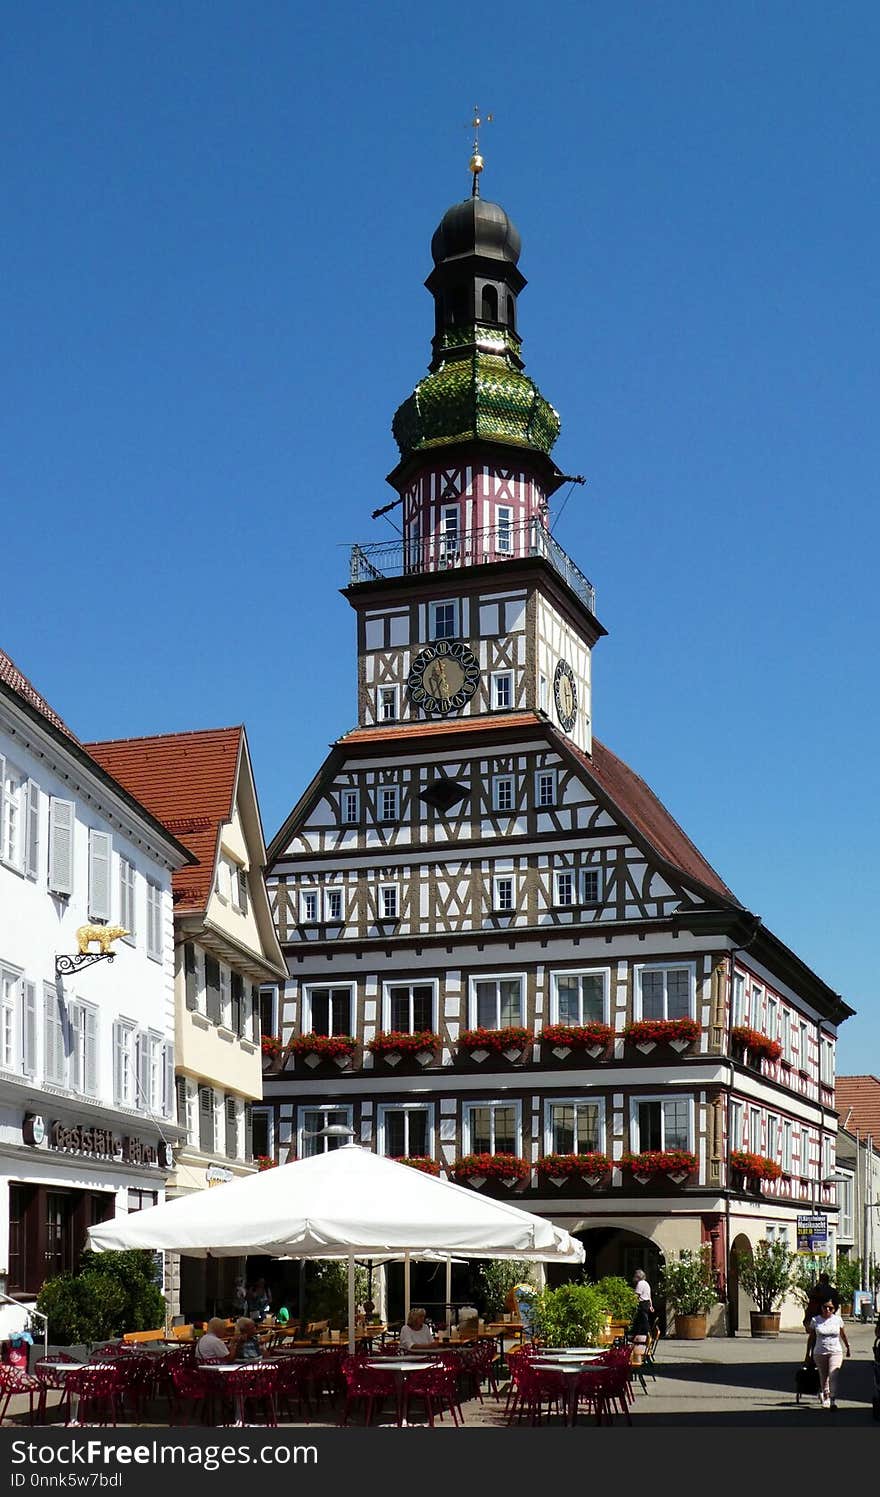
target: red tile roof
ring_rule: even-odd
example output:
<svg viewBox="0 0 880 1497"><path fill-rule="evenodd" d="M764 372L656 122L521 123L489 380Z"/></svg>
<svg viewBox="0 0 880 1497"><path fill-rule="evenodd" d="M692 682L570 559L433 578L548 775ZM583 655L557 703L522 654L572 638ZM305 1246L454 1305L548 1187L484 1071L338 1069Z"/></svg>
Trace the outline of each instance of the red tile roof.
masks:
<svg viewBox="0 0 880 1497"><path fill-rule="evenodd" d="M356 743L376 741L390 742L413 738L434 737L446 735L458 736L501 729L516 728L530 724L543 726L545 720L530 712L522 712L515 714L494 714L488 717L475 717L459 719L378 725L374 728L355 728L338 740L339 746L347 748Z"/></svg>
<svg viewBox="0 0 880 1497"><path fill-rule="evenodd" d="M880 1079L870 1074L849 1076L837 1076L835 1086L836 1108L840 1117L840 1125L843 1126L848 1113L852 1109L846 1128L849 1133L859 1132L861 1138L872 1133L875 1149L880 1148Z"/></svg>
<svg viewBox="0 0 880 1497"><path fill-rule="evenodd" d="M198 862L173 874L173 896L177 912L205 909L212 885L220 826L231 818L233 812L236 775L243 729L242 726L85 744L87 752L195 854Z"/></svg>
<svg viewBox="0 0 880 1497"><path fill-rule="evenodd" d="M76 743L80 742L68 726L51 707L28 679L18 668L7 654L0 648L0 680L45 717L53 726L61 731Z"/></svg>

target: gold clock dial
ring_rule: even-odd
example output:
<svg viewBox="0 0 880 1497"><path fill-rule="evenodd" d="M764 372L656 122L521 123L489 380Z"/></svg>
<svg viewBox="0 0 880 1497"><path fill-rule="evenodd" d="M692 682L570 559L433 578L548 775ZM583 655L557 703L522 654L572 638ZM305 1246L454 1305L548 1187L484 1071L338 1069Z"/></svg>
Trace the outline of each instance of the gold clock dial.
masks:
<svg viewBox="0 0 880 1497"><path fill-rule="evenodd" d="M476 691L480 676L479 662L471 650L461 642L441 640L423 649L412 665L407 685L411 701L425 713L444 715L461 710Z"/></svg>
<svg viewBox="0 0 880 1497"><path fill-rule="evenodd" d="M554 676L554 696L557 714L561 725L565 732L571 732L577 718L578 705L576 680L571 666L563 659L558 662Z"/></svg>

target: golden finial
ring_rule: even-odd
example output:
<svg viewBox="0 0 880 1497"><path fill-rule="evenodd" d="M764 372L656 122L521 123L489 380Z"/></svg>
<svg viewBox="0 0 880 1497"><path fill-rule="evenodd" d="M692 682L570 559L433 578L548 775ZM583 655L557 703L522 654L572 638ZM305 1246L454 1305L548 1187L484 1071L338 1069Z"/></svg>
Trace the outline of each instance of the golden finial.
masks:
<svg viewBox="0 0 880 1497"><path fill-rule="evenodd" d="M474 116L471 122L471 127L474 131L473 153L469 165L469 169L473 176L472 197L479 197L479 175L483 169L484 163L483 158L479 151L479 132L482 125L493 122L494 117L491 113L482 118L479 114L479 105L474 105Z"/></svg>

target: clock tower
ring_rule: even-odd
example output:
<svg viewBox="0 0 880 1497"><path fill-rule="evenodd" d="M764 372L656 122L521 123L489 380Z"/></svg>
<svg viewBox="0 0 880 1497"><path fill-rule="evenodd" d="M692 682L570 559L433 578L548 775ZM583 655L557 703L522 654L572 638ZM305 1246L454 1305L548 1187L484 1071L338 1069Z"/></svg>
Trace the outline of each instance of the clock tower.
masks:
<svg viewBox="0 0 880 1497"><path fill-rule="evenodd" d="M363 728L385 723L530 712L546 714L584 753L591 749L591 650L605 631L595 616L595 590L550 534L550 498L565 480L550 455L560 429L559 416L524 370L517 303L526 281L519 267L521 236L502 208L475 195L449 208L432 237L433 268L425 283L435 302L434 333L429 371L395 413L392 427L401 458L388 480L399 495L402 538L353 548L348 597L358 615L359 723Z"/></svg>

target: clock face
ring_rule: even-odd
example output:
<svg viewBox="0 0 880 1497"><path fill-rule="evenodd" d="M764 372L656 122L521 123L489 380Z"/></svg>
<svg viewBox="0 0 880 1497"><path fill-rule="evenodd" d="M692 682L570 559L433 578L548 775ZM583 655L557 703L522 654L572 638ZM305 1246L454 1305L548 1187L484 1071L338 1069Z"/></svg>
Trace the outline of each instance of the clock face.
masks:
<svg viewBox="0 0 880 1497"><path fill-rule="evenodd" d="M412 665L407 685L411 701L426 713L444 715L461 710L474 694L479 683L480 671L478 659L467 646L458 641L440 640L422 650Z"/></svg>
<svg viewBox="0 0 880 1497"><path fill-rule="evenodd" d="M571 732L576 720L578 707L576 682L571 666L563 659L558 662L554 677L554 698L559 721L565 732Z"/></svg>

